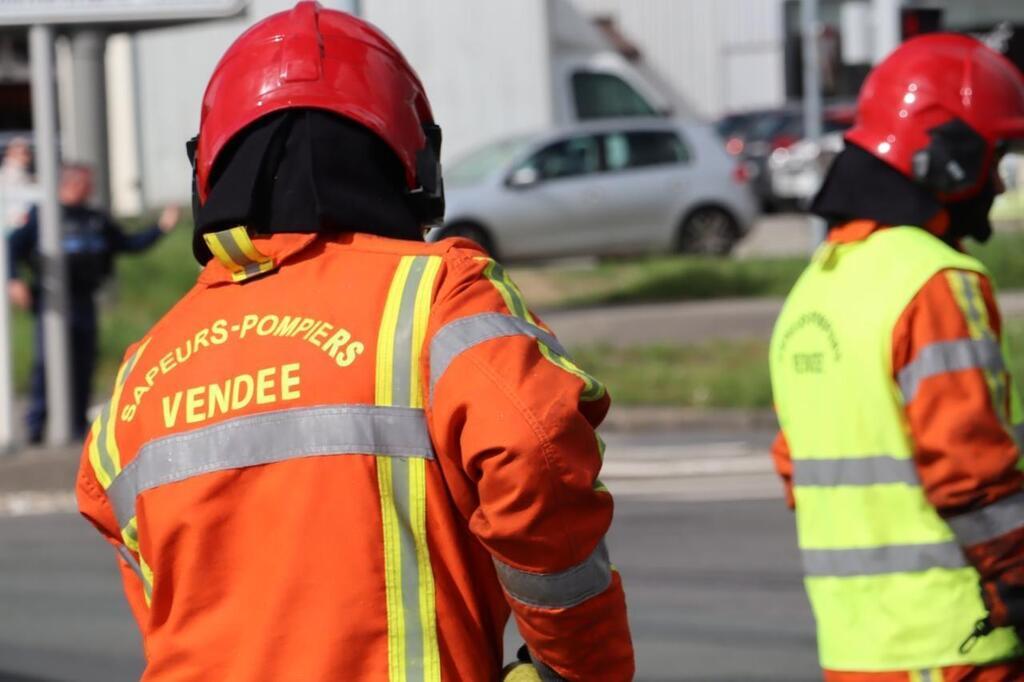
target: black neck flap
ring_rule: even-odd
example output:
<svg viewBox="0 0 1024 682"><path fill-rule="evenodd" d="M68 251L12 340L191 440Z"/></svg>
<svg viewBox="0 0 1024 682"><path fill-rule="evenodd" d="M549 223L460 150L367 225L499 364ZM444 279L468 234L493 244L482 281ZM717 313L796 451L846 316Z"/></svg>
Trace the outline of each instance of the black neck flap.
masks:
<svg viewBox="0 0 1024 682"><path fill-rule="evenodd" d="M404 173L398 158L381 139L362 126L325 111L302 109L267 115L245 129L226 148L212 171L209 196L203 206L193 201L195 228L192 253L203 264L212 257L201 235L240 225L247 226L252 234L362 232L393 238L422 241L422 230L408 202Z"/></svg>
<svg viewBox="0 0 1024 682"><path fill-rule="evenodd" d="M853 220L872 220L884 225L905 225L924 226L943 208L934 195L892 167L856 145L847 142L845 148L835 159L822 186L811 205L811 212L825 218L832 228Z"/></svg>

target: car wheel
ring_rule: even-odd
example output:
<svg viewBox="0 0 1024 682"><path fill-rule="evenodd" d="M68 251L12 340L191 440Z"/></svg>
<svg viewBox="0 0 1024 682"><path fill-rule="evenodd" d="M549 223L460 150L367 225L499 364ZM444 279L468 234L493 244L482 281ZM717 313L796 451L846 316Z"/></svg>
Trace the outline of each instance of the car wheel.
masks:
<svg viewBox="0 0 1024 682"><path fill-rule="evenodd" d="M704 206L692 211L684 220L680 228L677 245L679 252L713 256L724 256L729 254L739 239L739 230L735 218L726 210L713 206Z"/></svg>
<svg viewBox="0 0 1024 682"><path fill-rule="evenodd" d="M461 237L474 242L480 246L491 256L496 258L492 240L486 230L478 225L471 223L458 223L445 227L443 237Z"/></svg>

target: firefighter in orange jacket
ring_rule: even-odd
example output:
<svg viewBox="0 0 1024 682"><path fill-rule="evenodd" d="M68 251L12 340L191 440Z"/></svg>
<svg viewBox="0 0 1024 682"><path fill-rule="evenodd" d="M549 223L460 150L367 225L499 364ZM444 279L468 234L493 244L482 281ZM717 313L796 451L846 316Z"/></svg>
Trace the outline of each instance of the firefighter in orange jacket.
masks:
<svg viewBox="0 0 1024 682"><path fill-rule="evenodd" d="M1024 77L1013 64L971 37L938 33L906 42L870 74L860 95L856 122L811 209L831 222L829 236L788 299L772 342L772 380L782 429L772 451L790 503L795 508L809 596L818 622L819 654L828 682L1009 682L1024 679L1024 520L1020 445L1024 422L1002 343L1003 326L991 281L981 263L961 251L964 238L985 242L991 234L988 211L1003 188L997 170L1002 152L1024 137Z"/></svg>
<svg viewBox="0 0 1024 682"><path fill-rule="evenodd" d="M118 551L125 590L144 639L147 680L492 680L501 675L503 630L512 611L540 679L627 680L633 676L633 654L621 581L603 541L612 519L612 499L598 479L603 447L595 431L610 406L604 387L574 364L552 334L530 311L501 267L468 241L423 242L422 229L443 215L438 131L421 83L396 47L372 25L306 1L294 8L261 21L235 41L220 61L205 92L199 136L194 140L196 256L205 265L194 288L124 356L111 401L91 427L77 484L80 510Z"/></svg>

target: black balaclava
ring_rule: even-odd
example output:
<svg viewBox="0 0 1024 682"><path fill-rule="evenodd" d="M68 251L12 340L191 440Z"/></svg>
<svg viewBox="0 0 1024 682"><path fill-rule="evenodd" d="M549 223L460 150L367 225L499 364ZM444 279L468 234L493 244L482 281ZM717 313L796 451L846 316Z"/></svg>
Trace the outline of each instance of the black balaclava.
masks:
<svg viewBox="0 0 1024 682"><path fill-rule="evenodd" d="M845 148L836 158L810 208L811 212L825 218L832 228L853 220L863 219L872 220L885 225L912 225L923 227L944 209L948 212L950 228L940 238L954 245L967 235L981 242L986 241L993 232L987 215L995 197L995 190L990 180L976 196L957 202L941 203L933 193L857 145L847 142Z"/></svg>
<svg viewBox="0 0 1024 682"><path fill-rule="evenodd" d="M422 229L408 200L404 171L394 151L368 129L323 110L298 109L267 115L245 129L225 148L210 174L210 189L205 204L199 205L194 191L193 209L195 221L192 252L202 265L212 257L202 235L244 224L253 234L331 232L361 232L394 238L423 241Z"/></svg>

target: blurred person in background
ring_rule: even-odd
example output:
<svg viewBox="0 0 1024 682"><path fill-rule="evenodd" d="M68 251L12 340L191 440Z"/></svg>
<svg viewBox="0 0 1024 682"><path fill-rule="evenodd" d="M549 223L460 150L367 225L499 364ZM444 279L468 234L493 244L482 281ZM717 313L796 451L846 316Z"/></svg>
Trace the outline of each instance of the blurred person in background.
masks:
<svg viewBox="0 0 1024 682"><path fill-rule="evenodd" d="M96 293L113 271L115 256L124 253L138 253L150 248L179 222L180 210L177 206L165 206L156 223L146 230L128 233L105 213L87 206L93 187L92 171L87 165L69 164L62 168L58 192L61 214L62 244L66 260L69 294L69 321L72 379L72 433L79 438L83 438L88 425L86 415L98 348L98 323ZM32 207L24 225L9 234L9 279L7 286L10 299L19 308L31 311L36 318L34 352L30 383L30 399L26 417L29 441L34 444L42 441L46 420L45 363L43 331L41 321L39 231L37 208Z"/></svg>
<svg viewBox="0 0 1024 682"><path fill-rule="evenodd" d="M820 661L829 682L994 681L1024 680L1020 634L1024 634L1024 500L1020 445L1024 418L1004 350L1005 338L992 282L983 265L961 249L965 238L983 242L990 238L989 208L1003 188L996 168L1005 149L1024 138L1024 77L1011 62L971 37L935 33L903 44L868 76L860 96L856 121L811 209L829 221L830 233L787 299L773 334L770 363L774 397L781 429L772 451L795 513L808 593L816 618Z"/></svg>
<svg viewBox="0 0 1024 682"><path fill-rule="evenodd" d="M15 137L9 142L0 165L0 206L3 210L2 217L4 229L12 229L22 226L26 220L33 201L34 180L31 174L32 154L29 141L22 137Z"/></svg>
<svg viewBox="0 0 1024 682"><path fill-rule="evenodd" d="M419 78L392 42L369 23L310 1L253 25L226 50L205 90L198 138L189 144L194 164L195 257L204 267L194 288L126 354L111 404L92 427L83 452L77 490L80 509L118 553L125 592L142 635L147 662L143 680L497 680L502 675L504 626L513 613L526 644L508 680L632 680L634 664L623 586L604 545L614 502L598 478L604 448L595 431L611 404L604 386L578 368L530 311L502 268L472 242L452 238L427 245L422 232L443 217L439 130Z"/></svg>

